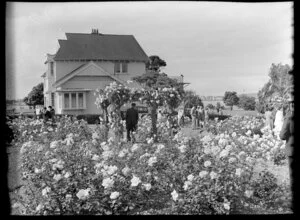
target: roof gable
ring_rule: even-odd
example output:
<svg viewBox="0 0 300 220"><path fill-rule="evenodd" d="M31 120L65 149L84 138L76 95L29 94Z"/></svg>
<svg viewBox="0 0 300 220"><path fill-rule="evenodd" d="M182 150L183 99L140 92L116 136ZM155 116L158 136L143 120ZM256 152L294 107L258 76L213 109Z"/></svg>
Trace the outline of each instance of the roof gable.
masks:
<svg viewBox="0 0 300 220"><path fill-rule="evenodd" d="M82 65L78 67L60 79L56 81L53 85L55 87L57 87L63 84L75 76L108 76L123 84L123 81L122 81L114 76L107 72L102 68L93 62L91 60L90 62Z"/></svg>
<svg viewBox="0 0 300 220"><path fill-rule="evenodd" d="M109 60L113 61L120 60L128 60L146 62L148 59L148 57L136 40L133 35L115 35L93 34L66 33L67 40L59 40L60 47L55 56L54 60L78 60L82 59L87 60Z"/></svg>

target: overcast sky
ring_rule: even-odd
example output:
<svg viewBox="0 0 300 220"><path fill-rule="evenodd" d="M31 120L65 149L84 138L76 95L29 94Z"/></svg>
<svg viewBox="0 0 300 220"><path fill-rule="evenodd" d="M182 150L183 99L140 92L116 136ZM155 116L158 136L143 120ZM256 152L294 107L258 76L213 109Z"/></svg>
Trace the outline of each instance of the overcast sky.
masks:
<svg viewBox="0 0 300 220"><path fill-rule="evenodd" d="M15 3L7 4L6 37L6 84L7 98L23 98L30 92L32 88L42 81L41 75L46 71L46 53L55 54L58 48L58 39L66 39L65 33L91 33L91 29L95 28L104 34L119 34L134 35L137 40L148 56L157 55L166 61L167 66L162 70L170 76L184 74L184 81L191 83L187 88L195 91L200 95L224 95L225 91L235 91L239 93L255 93L268 81L268 72L272 63L293 64L291 56L293 49L293 17L292 2L272 3L241 3L219 2L129 2L55 3Z"/></svg>

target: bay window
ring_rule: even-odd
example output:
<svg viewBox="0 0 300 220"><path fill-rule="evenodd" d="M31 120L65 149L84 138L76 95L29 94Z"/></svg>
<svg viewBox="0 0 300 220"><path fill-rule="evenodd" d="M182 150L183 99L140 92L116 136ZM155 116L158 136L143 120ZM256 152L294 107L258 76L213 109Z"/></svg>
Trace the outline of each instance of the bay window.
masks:
<svg viewBox="0 0 300 220"><path fill-rule="evenodd" d="M63 98L63 105L64 109L84 109L86 108L85 97L85 93L81 92L73 92L69 93L64 93Z"/></svg>

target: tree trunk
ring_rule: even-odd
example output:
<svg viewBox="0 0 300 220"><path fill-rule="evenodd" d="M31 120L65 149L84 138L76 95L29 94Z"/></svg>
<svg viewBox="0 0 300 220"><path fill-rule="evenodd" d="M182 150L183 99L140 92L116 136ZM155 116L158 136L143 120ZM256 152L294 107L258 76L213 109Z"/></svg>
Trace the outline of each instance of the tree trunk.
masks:
<svg viewBox="0 0 300 220"><path fill-rule="evenodd" d="M168 121L169 127L168 131L169 129L169 136L172 137L173 135L173 122L172 118L173 108L170 106L168 106L168 115L167 119Z"/></svg>
<svg viewBox="0 0 300 220"><path fill-rule="evenodd" d="M108 112L107 107L103 109L104 115L104 123L105 127L104 134L105 141L109 140L108 139L109 128L108 123L109 123L108 116Z"/></svg>
<svg viewBox="0 0 300 220"><path fill-rule="evenodd" d="M151 118L152 126L152 132L151 136L153 137L155 143L156 141L157 143L157 112L156 114L157 109L157 105L155 103L154 105L150 107Z"/></svg>
<svg viewBox="0 0 300 220"><path fill-rule="evenodd" d="M121 139L121 138L123 135L123 128L121 114L120 106L115 106L115 111L114 109L112 118L113 122L114 138L117 143L119 143Z"/></svg>

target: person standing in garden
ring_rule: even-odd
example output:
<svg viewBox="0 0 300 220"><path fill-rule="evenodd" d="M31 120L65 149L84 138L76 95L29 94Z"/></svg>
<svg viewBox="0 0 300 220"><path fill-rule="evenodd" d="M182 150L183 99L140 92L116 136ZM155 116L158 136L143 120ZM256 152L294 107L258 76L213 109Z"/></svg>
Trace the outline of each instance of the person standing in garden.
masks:
<svg viewBox="0 0 300 220"><path fill-rule="evenodd" d="M191 108L191 112L189 113L191 113L192 121L192 130L195 130L197 125L197 121L196 123L197 117L197 113L196 106L194 106Z"/></svg>
<svg viewBox="0 0 300 220"><path fill-rule="evenodd" d="M208 123L209 117L208 108L206 107L204 111L204 124L207 125Z"/></svg>
<svg viewBox="0 0 300 220"><path fill-rule="evenodd" d="M271 133L273 130L273 120L272 109L271 107L267 107L267 111L265 112L266 126L269 130L270 128Z"/></svg>
<svg viewBox="0 0 300 220"><path fill-rule="evenodd" d="M50 119L51 117L53 124L55 121L55 110L51 107L53 106L49 106L48 108L50 113Z"/></svg>
<svg viewBox="0 0 300 220"><path fill-rule="evenodd" d="M284 118L283 111L283 106L281 105L279 105L276 112L274 124L274 133L279 140L279 134L283 125Z"/></svg>
<svg viewBox="0 0 300 220"><path fill-rule="evenodd" d="M198 119L199 123L198 121L199 125L199 127L202 128L204 127L203 122L204 124L204 110L202 106L198 106L198 115L199 121Z"/></svg>
<svg viewBox="0 0 300 220"><path fill-rule="evenodd" d="M285 140L286 142L285 150L289 165L289 171L290 181L291 191L294 192L294 183L293 172L295 155L294 152L294 103L292 99L291 98L287 101L289 101L289 112L287 113L279 135L280 139ZM293 212L294 210L294 206L293 208L294 201L294 197L292 192L292 206L291 208Z"/></svg>
<svg viewBox="0 0 300 220"><path fill-rule="evenodd" d="M46 122L51 118L51 114L49 110L48 111L46 107L45 106L43 111L42 115L43 113L43 118L44 122Z"/></svg>
<svg viewBox="0 0 300 220"><path fill-rule="evenodd" d="M135 131L137 129L137 125L139 117L138 111L136 109L136 105L137 104L133 103L131 104L131 108L127 109L126 114L126 124L127 136L127 140L128 142L131 141L131 133Z"/></svg>
<svg viewBox="0 0 300 220"><path fill-rule="evenodd" d="M182 120L183 122L184 112L184 108L179 108L178 111L178 119L177 117L178 123L179 128L182 124L183 126Z"/></svg>
<svg viewBox="0 0 300 220"><path fill-rule="evenodd" d="M200 121L201 115L200 110L200 106L198 105L196 109L196 128L199 128L200 126Z"/></svg>
<svg viewBox="0 0 300 220"><path fill-rule="evenodd" d="M36 107L35 112L37 120L38 119L40 119L41 111L40 107Z"/></svg>

